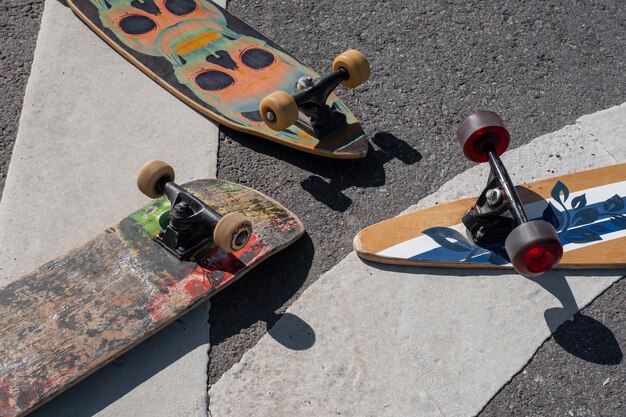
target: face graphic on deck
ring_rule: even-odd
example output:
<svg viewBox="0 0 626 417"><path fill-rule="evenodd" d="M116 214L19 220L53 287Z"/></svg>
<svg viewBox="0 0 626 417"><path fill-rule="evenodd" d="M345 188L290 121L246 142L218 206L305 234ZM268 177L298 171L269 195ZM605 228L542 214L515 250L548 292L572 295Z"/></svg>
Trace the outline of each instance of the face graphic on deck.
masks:
<svg viewBox="0 0 626 417"><path fill-rule="evenodd" d="M200 0L90 0L98 8L103 26L109 29L128 47L143 54L163 57L171 64L177 80L191 90L195 96L218 111L223 117L247 126L267 129L261 119L258 109L260 99L277 90L292 92L297 81L304 73L301 66L292 58L257 38L236 33L227 27L224 15L211 3Z"/></svg>
<svg viewBox="0 0 626 417"><path fill-rule="evenodd" d="M226 25L226 21L222 13L211 3L194 0L90 0L98 8L102 24L113 31L128 47L144 54L156 56L161 55L158 37L165 29L172 28L185 21L208 21L218 25Z"/></svg>

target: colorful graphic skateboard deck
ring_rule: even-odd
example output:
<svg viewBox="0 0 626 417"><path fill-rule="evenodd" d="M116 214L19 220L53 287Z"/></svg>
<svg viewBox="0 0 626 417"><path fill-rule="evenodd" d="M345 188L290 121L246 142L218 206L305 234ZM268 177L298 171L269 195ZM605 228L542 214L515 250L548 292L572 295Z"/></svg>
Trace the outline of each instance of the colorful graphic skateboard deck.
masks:
<svg viewBox="0 0 626 417"><path fill-rule="evenodd" d="M332 93L326 103L346 115L345 127L320 141L312 131L293 125L281 131L272 130L263 121L259 110L260 100L279 89L293 95L298 79L307 75L317 79L318 74L284 51L280 47L210 0L67 0L70 7L87 25L119 53L174 95L196 110L231 128L308 152L334 158L360 158L365 156L368 148L367 140L357 119L343 103Z"/></svg>
<svg viewBox="0 0 626 417"><path fill-rule="evenodd" d="M543 219L553 224L564 249L563 256L556 269L609 269L626 268L626 163L603 168L586 171L516 187L529 219ZM460 219L475 204L476 198L456 201L402 215L365 228L354 238L354 249L361 258L388 264L467 268L511 268L503 243L480 247L467 237L466 230Z"/></svg>
<svg viewBox="0 0 626 417"><path fill-rule="evenodd" d="M183 187L219 213L239 212L252 223L252 231L247 242L239 251L228 253L211 243L196 250L189 261L180 261L152 239L163 228L161 215L170 211L170 201L165 197L159 198L89 241L22 277L0 291L0 416L19 416L24 415L114 359L239 278L259 263L298 239L304 232L302 224L295 215L273 200L254 190L228 182L217 180L199 180L187 184Z"/></svg>

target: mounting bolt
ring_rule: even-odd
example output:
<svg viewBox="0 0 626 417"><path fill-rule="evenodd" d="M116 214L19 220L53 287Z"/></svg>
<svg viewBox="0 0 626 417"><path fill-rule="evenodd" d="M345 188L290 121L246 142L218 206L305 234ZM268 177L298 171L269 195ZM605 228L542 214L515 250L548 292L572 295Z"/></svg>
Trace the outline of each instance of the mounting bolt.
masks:
<svg viewBox="0 0 626 417"><path fill-rule="evenodd" d="M298 91L299 91L310 88L314 85L314 80L311 76L307 75L302 77L298 80L298 81L295 88L297 92Z"/></svg>
<svg viewBox="0 0 626 417"><path fill-rule="evenodd" d="M274 112L272 110L268 110L266 113L266 119L272 122L276 120L276 116Z"/></svg>
<svg viewBox="0 0 626 417"><path fill-rule="evenodd" d="M488 190L485 196L487 201L487 203L491 208L499 206L502 203L503 199L503 193L501 189L497 188L496 189L492 189Z"/></svg>
<svg viewBox="0 0 626 417"><path fill-rule="evenodd" d="M173 216L176 218L186 218L192 215L193 215L193 210L187 202L183 201L174 206L171 211Z"/></svg>

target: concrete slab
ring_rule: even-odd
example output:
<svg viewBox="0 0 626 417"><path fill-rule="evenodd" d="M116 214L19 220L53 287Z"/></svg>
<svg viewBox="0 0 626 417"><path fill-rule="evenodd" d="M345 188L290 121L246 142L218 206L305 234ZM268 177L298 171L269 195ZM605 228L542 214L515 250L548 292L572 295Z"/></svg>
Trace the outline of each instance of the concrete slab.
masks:
<svg viewBox="0 0 626 417"><path fill-rule="evenodd" d="M179 181L215 177L218 140L218 127L179 101L122 58L94 34L65 6L55 0L46 0L30 78L26 91L19 130L0 208L0 280L3 286L26 272L96 234L150 200L136 189L135 180L138 170L146 160L157 158L170 162L177 171ZM36 415L74 416L98 414L103 416L124 414L160 416L206 416L206 374L208 355L207 303L149 342L139 345L121 364L109 366L50 404L41 408Z"/></svg>
<svg viewBox="0 0 626 417"><path fill-rule="evenodd" d="M577 122L592 136L597 139L606 146L614 157L620 162L626 161L626 103L589 115L581 117Z"/></svg>
<svg viewBox="0 0 626 417"><path fill-rule="evenodd" d="M210 414L219 417L251 415L253 409L255 416L387 416L474 415L530 359L538 347L557 327L623 275L626 271L554 271L540 279L529 279L511 273L490 271L393 267L364 263L353 253L312 285L254 348L210 389ZM508 152L504 158L516 182L527 182L617 162L612 152L623 138L610 138L602 143L577 124L536 139L529 144ZM456 177L437 192L410 209L477 194L484 185L488 167L479 165ZM293 349L294 345L306 348Z"/></svg>

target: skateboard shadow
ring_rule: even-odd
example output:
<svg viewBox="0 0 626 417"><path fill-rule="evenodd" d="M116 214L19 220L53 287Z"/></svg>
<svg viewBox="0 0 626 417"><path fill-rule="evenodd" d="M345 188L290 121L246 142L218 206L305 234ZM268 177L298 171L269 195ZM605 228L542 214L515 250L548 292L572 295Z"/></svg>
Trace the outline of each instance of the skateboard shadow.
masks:
<svg viewBox="0 0 626 417"><path fill-rule="evenodd" d="M222 126L223 134L250 150L282 160L312 174L307 178L301 181L301 187L320 202L335 211L342 212L346 210L352 205L352 200L342 192L350 187L366 188L385 186L386 178L384 165L393 160L397 159L407 165L412 165L422 160L422 155L401 139L388 132L378 132L372 138L367 156L361 159L347 160L332 159L310 154L283 146L267 140L259 140L251 136Z"/></svg>
<svg viewBox="0 0 626 417"><path fill-rule="evenodd" d="M622 362L623 352L614 334L609 328L599 321L582 313L568 284L564 271L558 270L551 273L549 279L535 278L528 278L556 297L561 302L562 307L549 308L544 313L544 317L556 343L569 353L585 361L603 365L616 365ZM567 271L567 277L579 276L583 277L589 275L584 271Z"/></svg>
<svg viewBox="0 0 626 417"><path fill-rule="evenodd" d="M228 358L227 360L212 361L209 370L209 384L213 383L234 364L239 362L242 355L257 343L266 332L277 341L289 349L301 350L310 348L315 342L315 333L309 325L293 314L283 313L284 305L306 287L305 283L313 261L314 251L313 241L306 232L299 240L267 261L260 264L246 277L237 281L212 298L210 316L211 357ZM246 338L232 338L245 332ZM258 326L265 322L265 329L259 331ZM281 318L284 318L279 325L275 326Z"/></svg>
<svg viewBox="0 0 626 417"><path fill-rule="evenodd" d="M621 363L624 354L612 330L599 321L582 313L566 277L588 277L592 274L596 277L609 277L615 275L614 271L592 270L554 270L543 276L539 277L525 277L530 281L534 282L555 297L561 303L562 307L550 308L544 311L544 318L555 342L569 353L585 361L605 365L615 365ZM512 270L477 268L468 269L454 268L430 268L414 266L402 266L381 264L361 259L364 263L373 268L391 272L423 274L429 275L464 278L470 278L478 275L495 277L512 274Z"/></svg>
<svg viewBox="0 0 626 417"><path fill-rule="evenodd" d="M278 314L277 322L272 328L268 330L268 334L275 340L287 348L293 350L306 350L313 346L315 342L315 332L306 322L294 314L288 313Z"/></svg>

